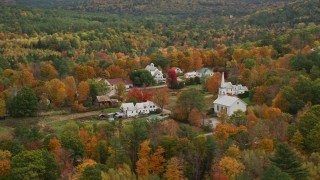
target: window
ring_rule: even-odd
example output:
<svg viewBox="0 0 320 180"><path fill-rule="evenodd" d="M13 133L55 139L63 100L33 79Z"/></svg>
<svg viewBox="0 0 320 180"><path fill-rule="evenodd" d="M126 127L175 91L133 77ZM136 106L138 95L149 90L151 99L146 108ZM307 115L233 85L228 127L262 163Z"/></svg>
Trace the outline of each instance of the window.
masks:
<svg viewBox="0 0 320 180"><path fill-rule="evenodd" d="M219 107L221 106L217 105L217 111L219 111Z"/></svg>
<svg viewBox="0 0 320 180"><path fill-rule="evenodd" d="M239 102L236 103L239 104Z"/></svg>

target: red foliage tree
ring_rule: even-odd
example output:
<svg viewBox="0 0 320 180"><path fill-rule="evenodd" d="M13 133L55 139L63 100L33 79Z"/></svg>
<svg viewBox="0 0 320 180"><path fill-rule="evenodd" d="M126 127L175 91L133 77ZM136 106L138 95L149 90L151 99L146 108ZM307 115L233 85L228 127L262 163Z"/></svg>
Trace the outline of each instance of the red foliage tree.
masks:
<svg viewBox="0 0 320 180"><path fill-rule="evenodd" d="M139 102L144 102L149 101L153 99L153 92L144 88L144 89L141 90L135 87L136 88L134 88L129 92L127 97L128 101Z"/></svg>
<svg viewBox="0 0 320 180"><path fill-rule="evenodd" d="M170 69L168 72L167 77L167 83L168 87L172 88L173 87L177 84L177 75L175 70L174 69Z"/></svg>

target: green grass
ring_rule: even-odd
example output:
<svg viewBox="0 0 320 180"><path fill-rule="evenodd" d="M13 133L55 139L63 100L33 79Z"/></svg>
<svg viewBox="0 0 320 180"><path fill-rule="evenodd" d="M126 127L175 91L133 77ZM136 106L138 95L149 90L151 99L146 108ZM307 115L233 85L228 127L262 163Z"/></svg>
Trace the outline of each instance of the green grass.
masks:
<svg viewBox="0 0 320 180"><path fill-rule="evenodd" d="M200 84L195 84L197 85L191 85L185 87L187 88L192 88L202 90L202 85Z"/></svg>
<svg viewBox="0 0 320 180"><path fill-rule="evenodd" d="M12 132L12 128L8 127L0 127L0 138L10 134Z"/></svg>
<svg viewBox="0 0 320 180"><path fill-rule="evenodd" d="M102 111L105 113L112 113L120 111L119 110L119 108L109 108Z"/></svg>

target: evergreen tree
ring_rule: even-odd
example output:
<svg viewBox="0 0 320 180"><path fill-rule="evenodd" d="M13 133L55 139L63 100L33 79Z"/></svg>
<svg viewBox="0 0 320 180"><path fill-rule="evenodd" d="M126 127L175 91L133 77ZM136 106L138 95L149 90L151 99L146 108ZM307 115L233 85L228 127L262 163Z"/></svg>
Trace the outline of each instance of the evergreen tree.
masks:
<svg viewBox="0 0 320 180"><path fill-rule="evenodd" d="M38 110L38 101L36 96L33 90L29 88L22 88L13 99L11 106L11 107L9 110L9 114L14 117L30 117L35 116Z"/></svg>
<svg viewBox="0 0 320 180"><path fill-rule="evenodd" d="M283 172L278 168L274 166L272 166L268 168L264 171L263 177L262 175L262 180L281 180L279 179L284 180L292 180L292 179L289 175L288 173Z"/></svg>
<svg viewBox="0 0 320 180"><path fill-rule="evenodd" d="M279 144L276 149L276 150L275 154L273 158L271 158L272 164L277 167L282 171L289 174L293 179L306 179L307 175L308 175L308 171L302 167L302 165L297 159L297 158L294 153L291 149L287 144Z"/></svg>

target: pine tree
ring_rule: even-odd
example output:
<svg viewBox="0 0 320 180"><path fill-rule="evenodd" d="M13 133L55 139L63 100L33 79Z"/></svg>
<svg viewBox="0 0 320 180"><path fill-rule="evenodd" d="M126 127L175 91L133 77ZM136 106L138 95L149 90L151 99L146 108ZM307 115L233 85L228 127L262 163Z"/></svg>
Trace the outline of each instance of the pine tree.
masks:
<svg viewBox="0 0 320 180"><path fill-rule="evenodd" d="M268 168L264 171L263 177L262 175L262 180L281 180L279 179L284 180L292 180L292 179L289 175L288 173L283 172L278 168L274 166L272 166Z"/></svg>
<svg viewBox="0 0 320 180"><path fill-rule="evenodd" d="M306 179L307 175L308 175L308 171L302 167L302 165L297 159L297 158L294 153L291 149L287 144L279 144L276 149L276 150L275 154L273 158L271 158L272 164L277 167L282 171L289 174L292 178L297 179Z"/></svg>

